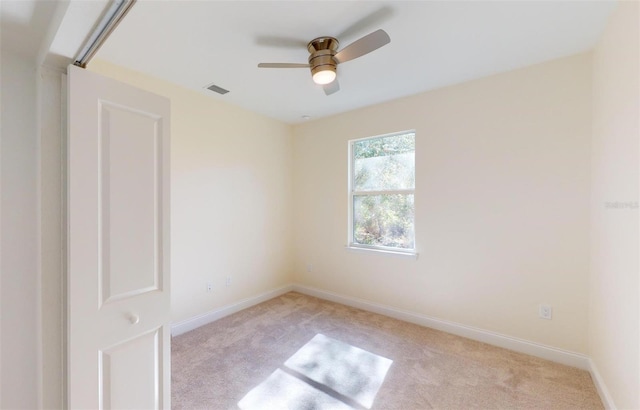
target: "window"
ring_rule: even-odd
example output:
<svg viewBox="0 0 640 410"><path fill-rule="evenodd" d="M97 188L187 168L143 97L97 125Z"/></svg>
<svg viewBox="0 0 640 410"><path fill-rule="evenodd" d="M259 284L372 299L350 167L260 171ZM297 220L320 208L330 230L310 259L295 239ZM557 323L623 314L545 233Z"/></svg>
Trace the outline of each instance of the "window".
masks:
<svg viewBox="0 0 640 410"><path fill-rule="evenodd" d="M415 160L415 131L399 133L350 141L349 150L349 246L399 252L414 253L415 249L414 218Z"/></svg>

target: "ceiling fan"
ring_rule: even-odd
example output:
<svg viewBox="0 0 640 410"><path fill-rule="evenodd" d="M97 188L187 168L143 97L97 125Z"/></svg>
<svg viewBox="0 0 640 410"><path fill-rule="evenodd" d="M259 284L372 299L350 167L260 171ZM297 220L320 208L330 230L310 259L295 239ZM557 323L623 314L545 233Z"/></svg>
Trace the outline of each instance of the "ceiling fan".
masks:
<svg viewBox="0 0 640 410"><path fill-rule="evenodd" d="M327 36L314 39L307 44L307 48L310 54L308 60L308 64L294 63L262 63L258 64L258 68L310 68L313 81L317 84L322 85L326 95L330 95L340 90L336 75L337 65L357 58L367 54L389 43L390 39L389 35L383 30L379 29L355 41L342 49L338 52L339 42L336 38Z"/></svg>

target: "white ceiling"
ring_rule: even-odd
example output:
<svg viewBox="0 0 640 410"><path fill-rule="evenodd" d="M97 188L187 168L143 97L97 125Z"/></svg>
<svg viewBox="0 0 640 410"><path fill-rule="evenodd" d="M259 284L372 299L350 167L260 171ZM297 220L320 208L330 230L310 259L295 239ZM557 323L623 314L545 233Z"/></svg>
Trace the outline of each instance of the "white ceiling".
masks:
<svg viewBox="0 0 640 410"><path fill-rule="evenodd" d="M2 40L1 45L3 49L9 50L26 58L35 59L40 49L43 38L47 35L48 23L54 14L57 7L57 3L53 1L36 1L0 0L0 32Z"/></svg>
<svg viewBox="0 0 640 410"><path fill-rule="evenodd" d="M197 90L210 96L289 123L301 122L304 115L317 118L585 51L593 47L616 3L611 1L381 1L177 1L139 0L96 56L99 58ZM49 48L76 50L78 46L68 47L75 31L84 40L91 18L83 4L96 3L83 0L72 0L56 27L47 27L46 20L55 20L56 9L51 3L65 4L46 0L2 0L2 46L12 48L28 55L36 55L47 32L57 33L49 42ZM321 88L313 83L308 69L257 69L258 62L307 62L305 43L318 36L337 36L342 47L380 27L391 36L391 43L363 57L340 65L337 70L341 91L326 97ZM212 83L231 91L223 96L202 89ZM100 0L98 10L104 8L105 0Z"/></svg>
<svg viewBox="0 0 640 410"><path fill-rule="evenodd" d="M1 48L35 61L38 64L45 64L51 67L64 68L73 61L98 22L109 7L109 0L74 0L70 1L34 0L0 0L0 26Z"/></svg>
<svg viewBox="0 0 640 410"><path fill-rule="evenodd" d="M603 1L385 1L151 1L139 0L98 54L99 58L140 71L207 93L216 98L289 123L299 122L304 114L317 118L408 95L585 51L593 47L615 3ZM306 42L318 36L336 36L364 18L364 26L338 38L343 46L379 28L386 30L392 39L390 44L358 59L339 65L338 70L341 91L328 97L313 83L308 69L258 69L258 62L307 62ZM221 96L202 89L213 83L231 91ZM300 43L296 48L271 45L278 38L291 39L283 44Z"/></svg>

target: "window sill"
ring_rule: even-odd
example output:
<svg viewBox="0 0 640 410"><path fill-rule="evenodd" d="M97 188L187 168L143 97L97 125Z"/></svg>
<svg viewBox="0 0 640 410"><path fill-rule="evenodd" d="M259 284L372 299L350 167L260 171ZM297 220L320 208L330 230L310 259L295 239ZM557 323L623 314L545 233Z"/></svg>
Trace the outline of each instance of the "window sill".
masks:
<svg viewBox="0 0 640 410"><path fill-rule="evenodd" d="M383 256L388 256L404 258L417 260L419 254L414 251L398 251L372 248L356 246L350 245L346 245L345 249L350 252L360 253L377 254Z"/></svg>

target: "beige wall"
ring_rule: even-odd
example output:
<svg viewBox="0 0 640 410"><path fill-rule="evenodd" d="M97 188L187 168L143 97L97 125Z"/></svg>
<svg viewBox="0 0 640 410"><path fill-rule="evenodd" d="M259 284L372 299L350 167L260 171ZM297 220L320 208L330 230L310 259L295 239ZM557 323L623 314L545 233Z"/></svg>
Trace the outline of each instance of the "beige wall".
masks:
<svg viewBox="0 0 640 410"><path fill-rule="evenodd" d="M589 218L589 167L591 124L591 54L583 54L454 86L299 125L294 128L295 256L296 281L310 286L579 353L587 353ZM347 140L410 129L416 129L416 240L419 259L410 259L345 251L347 237ZM538 319L538 304L552 304L554 316L552 321ZM308 263L313 264L313 272L306 272Z"/></svg>
<svg viewBox="0 0 640 410"><path fill-rule="evenodd" d="M639 202L639 148L640 84L639 3L629 1L620 3L611 18L594 54L593 96L592 211L591 216L592 236L590 321L589 338L590 355L606 385L616 406L623 409L640 408L640 291L638 258L640 249L638 208L612 208L611 203Z"/></svg>
<svg viewBox="0 0 640 410"><path fill-rule="evenodd" d="M0 203L2 226L0 246L2 254L0 269L1 292L0 297L0 383L2 390L0 409L32 409L38 407L38 336L37 321L39 308L37 278L39 252L37 240L37 162L36 93L36 68L33 62L3 49L1 57L2 65L0 80L2 110L1 127L1 194Z"/></svg>
<svg viewBox="0 0 640 410"><path fill-rule="evenodd" d="M292 260L292 138L290 126L244 110L190 90L103 62L95 61L89 66L91 70L170 98L172 109L171 151L172 307L172 321L177 322L290 283ZM215 283L212 293L205 292L208 281ZM226 287L225 276L232 276L231 286Z"/></svg>

